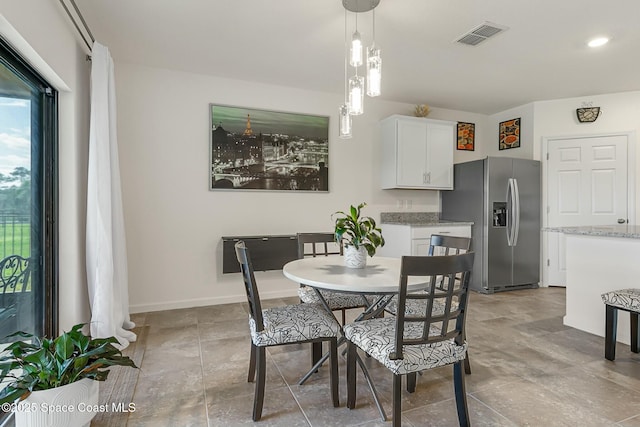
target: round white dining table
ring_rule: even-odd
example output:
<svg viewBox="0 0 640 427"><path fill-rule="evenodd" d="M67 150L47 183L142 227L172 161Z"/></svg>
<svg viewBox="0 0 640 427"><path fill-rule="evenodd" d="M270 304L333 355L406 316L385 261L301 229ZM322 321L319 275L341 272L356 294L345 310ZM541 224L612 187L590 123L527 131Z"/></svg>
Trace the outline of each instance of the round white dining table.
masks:
<svg viewBox="0 0 640 427"><path fill-rule="evenodd" d="M367 259L367 265L361 269L345 267L344 258L340 256L319 256L300 259L289 262L283 266L283 274L293 281L319 289L365 294L392 294L398 292L401 266L401 258L380 257L376 256ZM419 278L412 277L408 285L408 292L423 290L426 286L426 281Z"/></svg>

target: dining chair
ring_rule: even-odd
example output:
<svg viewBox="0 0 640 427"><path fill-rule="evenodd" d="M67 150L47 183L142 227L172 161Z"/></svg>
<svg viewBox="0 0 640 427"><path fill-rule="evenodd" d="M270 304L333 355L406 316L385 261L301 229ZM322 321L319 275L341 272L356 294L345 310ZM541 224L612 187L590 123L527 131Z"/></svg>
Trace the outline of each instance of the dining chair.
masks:
<svg viewBox="0 0 640 427"><path fill-rule="evenodd" d="M342 245L336 242L334 234L329 232L321 233L297 233L298 257L300 259L308 257L327 256L338 256L343 254L343 249ZM369 305L365 297L361 295L350 293L337 292L325 290L319 290L331 311L341 311L342 324L346 324L346 310L354 308L365 308ZM298 295L301 302L307 303L322 304L315 290L311 287L300 284L298 291ZM313 366L322 358L322 343L312 343L311 361Z"/></svg>
<svg viewBox="0 0 640 427"><path fill-rule="evenodd" d="M339 407L338 382L338 371L337 338L340 326L332 314L327 312L321 305L311 303L307 304L298 304L262 309L259 293L251 261L250 254L243 241L238 241L235 245L236 256L240 265L249 307L249 325L251 336L251 351L248 378L249 382L256 381L253 410L253 420L257 421L261 419L264 398L266 374L266 348L281 345L328 341L330 349L330 383L333 407Z"/></svg>
<svg viewBox="0 0 640 427"><path fill-rule="evenodd" d="M398 310L395 317L377 318L348 324L343 327L344 335L348 341L347 362L347 408L354 409L356 402L356 362L358 348L388 368L393 373L392 400L392 426L397 427L401 426L401 382L404 374L410 382L409 375L423 370L452 365L455 398L460 426L469 426L469 420L463 366L467 348L464 332L469 280L473 265L474 253L440 256L403 256L398 291ZM419 276L421 280L428 276L428 284L426 292L407 293L407 283L413 276ZM412 299L425 301L423 313L406 314L405 307Z"/></svg>
<svg viewBox="0 0 640 427"><path fill-rule="evenodd" d="M333 233L297 233L298 251L298 258L337 255L342 255L343 251L342 245L335 242L335 238ZM325 290L319 290L332 312L340 310L342 313L342 324L345 324L346 318L346 310L356 308L367 308L369 304L367 299L363 296L358 294L340 292ZM301 284L298 290L298 294L301 301L305 303L321 303L316 291L311 287L307 286Z"/></svg>
<svg viewBox="0 0 640 427"><path fill-rule="evenodd" d="M455 255L468 252L471 246L471 238L465 237L441 235L433 234L430 239L430 243L427 256L441 255ZM415 314L424 312L425 308L425 301L421 300L408 300L405 309L405 314ZM385 309L389 314L395 315L397 308L397 297L394 297L390 302ZM468 352L464 365L466 374L471 374L471 370ZM436 302L436 311L445 309Z"/></svg>

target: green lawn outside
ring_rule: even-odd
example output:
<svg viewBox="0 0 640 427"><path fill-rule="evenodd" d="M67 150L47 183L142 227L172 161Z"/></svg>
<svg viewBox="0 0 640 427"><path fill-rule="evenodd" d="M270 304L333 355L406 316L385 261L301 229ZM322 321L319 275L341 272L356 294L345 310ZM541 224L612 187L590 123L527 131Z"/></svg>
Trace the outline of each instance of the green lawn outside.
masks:
<svg viewBox="0 0 640 427"><path fill-rule="evenodd" d="M0 223L0 259L2 259L9 255L20 255L26 258L30 257L30 224L26 223L22 223L6 224Z"/></svg>

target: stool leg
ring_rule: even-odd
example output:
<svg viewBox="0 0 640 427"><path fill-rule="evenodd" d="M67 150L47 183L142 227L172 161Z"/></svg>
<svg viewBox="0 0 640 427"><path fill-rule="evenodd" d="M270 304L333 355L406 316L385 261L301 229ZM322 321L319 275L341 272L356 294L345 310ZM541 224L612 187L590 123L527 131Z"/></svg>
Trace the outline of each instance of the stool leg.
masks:
<svg viewBox="0 0 640 427"><path fill-rule="evenodd" d="M607 304L605 305L606 309L605 342L605 359L612 361L615 359L617 324L617 308L616 308Z"/></svg>
<svg viewBox="0 0 640 427"><path fill-rule="evenodd" d="M311 356L312 360L311 362L313 367L322 357L322 342L313 342L311 343L312 347Z"/></svg>
<svg viewBox="0 0 640 427"><path fill-rule="evenodd" d="M630 316L631 344L631 351L635 353L639 353L640 330L639 325L639 314L636 312L630 312Z"/></svg>

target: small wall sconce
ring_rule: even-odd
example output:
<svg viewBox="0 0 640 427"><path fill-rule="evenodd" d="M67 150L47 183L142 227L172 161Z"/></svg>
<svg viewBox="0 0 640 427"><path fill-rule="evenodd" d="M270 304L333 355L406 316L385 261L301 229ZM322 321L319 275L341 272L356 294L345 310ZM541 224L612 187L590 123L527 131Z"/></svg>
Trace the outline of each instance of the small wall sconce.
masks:
<svg viewBox="0 0 640 427"><path fill-rule="evenodd" d="M600 113L600 107L589 107L585 108L577 108L576 112L578 120L581 123L590 122L594 122L599 117Z"/></svg>

